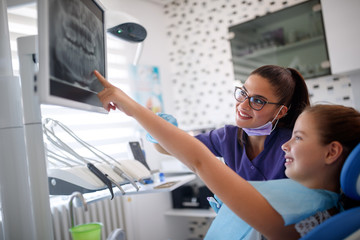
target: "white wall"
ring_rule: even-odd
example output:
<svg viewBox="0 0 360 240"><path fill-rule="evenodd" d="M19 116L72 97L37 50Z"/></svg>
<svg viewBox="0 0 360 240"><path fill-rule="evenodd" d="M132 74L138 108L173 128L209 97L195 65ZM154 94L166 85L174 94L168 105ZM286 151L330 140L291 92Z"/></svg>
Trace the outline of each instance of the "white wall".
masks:
<svg viewBox="0 0 360 240"><path fill-rule="evenodd" d="M166 110L171 112L172 97L167 90L171 87L168 80L169 78L169 65L167 60L168 50L168 46L165 30L165 24L166 20L164 15L162 6L148 1L136 0L100 0L105 6L107 10L114 11L124 12L139 20L139 22L147 31L147 37L144 42L144 46L141 58L140 57L139 65L145 65L158 66L159 68L162 87L162 93L166 101L164 101L165 107Z"/></svg>
<svg viewBox="0 0 360 240"><path fill-rule="evenodd" d="M125 13L135 18L147 31L147 36L144 42L143 50L138 65L153 66L157 66L159 70L161 85L161 89L164 101L164 108L167 113L173 114L173 98L171 92L169 91L172 87L169 80L170 76L168 58L168 39L166 36L166 19L163 10L163 6L150 1L134 0L101 0L107 11L111 11L111 17L115 11L119 11L120 14ZM161 169L161 161L174 160L170 157L159 153L153 148L152 144L145 140L145 133L140 126L138 138L143 139L142 143L145 149L148 163L151 169ZM108 19L108 21L114 21L109 19Z"/></svg>
<svg viewBox="0 0 360 240"><path fill-rule="evenodd" d="M359 71L352 73L349 77L351 80L351 85L353 96L353 103L355 108L359 111L360 111L360 72Z"/></svg>

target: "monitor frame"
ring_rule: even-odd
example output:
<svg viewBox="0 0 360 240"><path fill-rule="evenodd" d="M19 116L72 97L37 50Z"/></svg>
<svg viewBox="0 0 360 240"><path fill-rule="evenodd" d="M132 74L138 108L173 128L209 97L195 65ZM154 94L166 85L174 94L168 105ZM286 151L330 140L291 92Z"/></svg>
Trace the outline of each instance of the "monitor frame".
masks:
<svg viewBox="0 0 360 240"><path fill-rule="evenodd" d="M38 0L38 40L39 68L38 76L35 80L35 90L38 94L40 99L40 104L46 104L55 105L77 109L94 112L107 113L97 96L97 93L102 90L98 87L96 91L90 89L90 85L82 86L77 82L69 82L63 79L57 80L57 82L51 74L51 55L50 30L49 32L50 22L49 20L51 15L50 5L50 1L57 1L55 0ZM102 27L101 32L103 58L100 62L104 69L92 69L97 70L107 79L107 37L106 20L105 7L97 0L76 0L83 3L88 2L95 6L100 13ZM89 11L95 14L87 5L85 5ZM61 90L65 90L69 94L63 94ZM94 79L93 82L97 84Z"/></svg>

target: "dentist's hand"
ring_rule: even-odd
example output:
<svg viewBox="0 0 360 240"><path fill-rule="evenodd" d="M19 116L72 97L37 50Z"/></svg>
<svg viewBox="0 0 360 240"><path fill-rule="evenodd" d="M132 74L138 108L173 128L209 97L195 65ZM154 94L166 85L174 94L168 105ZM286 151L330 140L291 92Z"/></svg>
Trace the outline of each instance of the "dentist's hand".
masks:
<svg viewBox="0 0 360 240"><path fill-rule="evenodd" d="M176 118L169 114L162 113L159 112L155 114L159 116L160 116L160 117L176 126L177 128L178 126L178 124ZM157 140L152 137L148 132L146 135L146 139L150 142L158 144Z"/></svg>
<svg viewBox="0 0 360 240"><path fill-rule="evenodd" d="M121 111L130 116L132 116L132 115L131 111L136 104L134 104L135 102L127 95L121 90L110 83L97 71L95 69L94 73L104 88L101 92L98 93L99 100L102 102L103 106L107 111L119 109Z"/></svg>
<svg viewBox="0 0 360 240"><path fill-rule="evenodd" d="M207 197L207 199L210 205L217 214L220 209L223 203L215 194L214 197Z"/></svg>

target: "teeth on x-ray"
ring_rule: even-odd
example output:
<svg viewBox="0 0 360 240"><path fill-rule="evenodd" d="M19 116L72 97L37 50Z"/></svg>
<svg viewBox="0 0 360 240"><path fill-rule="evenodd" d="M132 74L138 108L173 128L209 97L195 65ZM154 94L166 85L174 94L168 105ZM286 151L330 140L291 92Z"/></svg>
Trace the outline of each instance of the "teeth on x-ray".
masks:
<svg viewBox="0 0 360 240"><path fill-rule="evenodd" d="M89 87L93 86L92 82L98 80L92 75L92 71L96 69L100 71L104 72L104 68L101 64L104 54L104 49L101 49L103 39L102 24L100 19L94 18L94 14L79 0L52 0L50 4L54 10L50 17L50 28L56 29L57 37L50 38L50 48L53 49L51 58L53 62L52 65L51 74L58 79L72 83L76 82L85 87Z"/></svg>

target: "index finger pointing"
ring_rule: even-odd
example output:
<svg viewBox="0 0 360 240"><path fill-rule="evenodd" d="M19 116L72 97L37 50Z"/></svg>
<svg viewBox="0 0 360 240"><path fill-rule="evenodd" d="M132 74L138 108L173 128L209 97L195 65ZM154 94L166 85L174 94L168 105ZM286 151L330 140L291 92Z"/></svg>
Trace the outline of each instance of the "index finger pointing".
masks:
<svg viewBox="0 0 360 240"><path fill-rule="evenodd" d="M104 87L109 87L113 86L100 74L97 70L94 70L94 73L96 77L97 77L99 81L102 85Z"/></svg>

